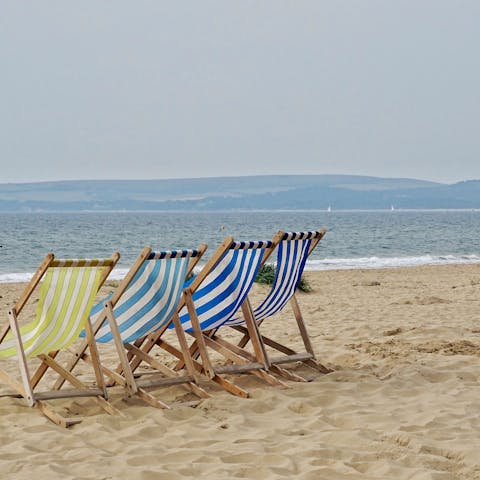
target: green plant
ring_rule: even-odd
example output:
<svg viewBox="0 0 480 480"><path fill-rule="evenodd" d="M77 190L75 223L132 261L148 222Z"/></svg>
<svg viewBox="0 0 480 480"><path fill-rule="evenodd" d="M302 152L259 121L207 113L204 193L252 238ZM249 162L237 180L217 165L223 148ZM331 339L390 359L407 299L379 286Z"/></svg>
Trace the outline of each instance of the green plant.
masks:
<svg viewBox="0 0 480 480"><path fill-rule="evenodd" d="M262 284L272 285L275 277L275 269L274 265L268 264L266 264L261 267L255 279L255 282Z"/></svg>
<svg viewBox="0 0 480 480"><path fill-rule="evenodd" d="M275 278L276 269L274 265L270 264L265 264L260 270L255 278L255 282L262 284L272 285ZM297 287L300 290L304 292L310 292L313 290L307 280L302 276Z"/></svg>

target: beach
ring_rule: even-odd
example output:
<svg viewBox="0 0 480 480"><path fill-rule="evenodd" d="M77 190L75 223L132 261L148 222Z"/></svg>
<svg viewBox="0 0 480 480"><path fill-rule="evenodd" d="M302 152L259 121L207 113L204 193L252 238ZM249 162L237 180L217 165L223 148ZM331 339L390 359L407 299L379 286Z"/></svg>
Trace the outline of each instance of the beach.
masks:
<svg viewBox="0 0 480 480"><path fill-rule="evenodd" d="M83 422L68 429L62 429L49 422L37 409L28 408L21 399L0 398L0 470L4 479L111 479L124 478L145 480L195 478L223 479L227 478L329 480L364 479L427 480L480 479L480 264L370 270L366 269L311 271L304 273L314 291L297 295L318 360L333 371L325 376L303 366L290 366L292 370L308 377L311 381L305 383L286 381L288 388L273 387L248 374L234 380L251 393L251 399L237 398L208 383L202 384L212 396L193 407L180 404L169 410L154 409L133 398L126 400L117 388L110 400L123 413L122 417L106 415L84 400L69 400L70 407L86 417ZM302 343L288 306L278 318L268 320L261 326L264 332L274 332L281 341L295 349ZM7 320L6 312L21 292L23 284L1 283L2 326ZM155 390L155 395L171 403L185 396L180 386L167 390ZM269 289L256 283L251 296L252 305L256 305ZM106 362L115 362L115 349L102 351ZM0 383L0 392L7 392L6 387Z"/></svg>

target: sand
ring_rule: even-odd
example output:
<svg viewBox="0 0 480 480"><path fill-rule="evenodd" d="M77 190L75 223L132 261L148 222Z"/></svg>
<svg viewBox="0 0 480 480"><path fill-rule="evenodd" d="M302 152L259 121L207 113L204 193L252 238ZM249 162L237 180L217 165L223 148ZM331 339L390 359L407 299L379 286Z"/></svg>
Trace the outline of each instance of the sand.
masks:
<svg viewBox="0 0 480 480"><path fill-rule="evenodd" d="M213 479L241 478L262 479L436 479L480 479L480 265L442 266L401 269L306 272L315 292L298 296L318 359L334 371L322 376L299 366L293 369L314 378L308 383L287 382L289 388L270 387L249 375L241 378L238 383L250 391L251 399L240 399L207 384L212 397L201 402L197 407L179 406L166 411L149 407L136 400L123 400L120 391L112 400L124 417L109 416L76 400L74 404L88 416L82 423L65 430L53 425L35 409L28 408L20 399L0 398L0 470L2 479L178 479L199 477ZM298 345L299 339L288 310L277 322L280 338L291 345ZM0 303L4 312L18 294L22 285L0 284ZM252 301L260 296L266 287L256 285ZM114 360L114 351L106 352L107 360ZM156 392L159 398L166 398L161 390ZM263 326L273 328L273 321Z"/></svg>

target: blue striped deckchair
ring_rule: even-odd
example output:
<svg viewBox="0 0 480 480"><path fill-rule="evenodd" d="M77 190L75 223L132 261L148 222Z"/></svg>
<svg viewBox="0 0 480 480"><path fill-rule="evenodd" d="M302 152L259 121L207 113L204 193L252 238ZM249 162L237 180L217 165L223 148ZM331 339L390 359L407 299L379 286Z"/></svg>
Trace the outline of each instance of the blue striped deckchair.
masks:
<svg viewBox="0 0 480 480"><path fill-rule="evenodd" d="M222 373L237 373L250 372L274 385L284 385L272 376L265 372L266 365L265 356L261 343L257 338L256 330L247 296L261 264L264 251L272 246L272 242L235 242L232 237L227 237L202 270L184 290L185 295L179 305L179 316L183 329L195 338L195 345L190 347L192 351L198 349L201 365L196 362L196 368L201 368L202 372L232 393L241 396L249 396L247 392L221 376ZM220 328L233 317L241 309L244 314L255 354L247 359L239 353L235 345L231 344L222 339L220 343L208 336L208 332ZM224 366L213 366L207 347L215 350L232 364ZM154 342L162 346L160 337L155 335L144 349L149 349Z"/></svg>
<svg viewBox="0 0 480 480"><path fill-rule="evenodd" d="M151 356L143 355L135 343L150 334L165 329L172 322L177 325L177 335L180 346L180 351L189 357L185 335L178 322L177 308L182 295L184 282L206 249L206 245L202 244L197 249L155 252L148 247L144 248L132 267L114 293L95 305L91 311L91 318L96 341L100 343L115 343L120 361L120 366L116 370L112 370L103 365L103 370L111 379L111 384L116 383L124 385L129 395L135 394L151 405L161 408L169 408L166 404L157 399L145 390L160 386L183 383L192 391L201 397L208 396L206 392L195 384L196 372L189 358L185 358L189 375L182 376L167 367ZM148 380L135 378L133 371L137 369L142 360L162 376L154 378L150 370ZM132 366L130 363L135 357L141 360ZM76 353L85 358L84 352L80 351Z"/></svg>
<svg viewBox="0 0 480 480"><path fill-rule="evenodd" d="M45 402L49 399L84 396L92 396L110 414L120 413L108 402L99 357L93 337L89 315L97 293L119 258L119 253L114 253L111 258L99 260L63 260L55 259L53 254L47 255L14 307L8 312L9 322L0 332L0 358L17 357L22 383L19 383L8 371L0 370L0 378L26 400L29 406L36 406L50 419L56 423L65 427L79 422L79 418L66 418L57 413ZM87 333L87 345L89 349L96 380L96 388L89 388L70 372L66 371L56 358L59 352L64 351L79 338L80 332L85 329ZM76 390L46 390L39 392L37 388L49 368L73 385ZM17 318L42 279L35 319L20 327ZM33 375L30 375L28 364L33 357L41 361Z"/></svg>
<svg viewBox="0 0 480 480"><path fill-rule="evenodd" d="M277 249L276 274L271 290L262 302L254 309L253 313L258 327L266 319L277 314L290 302L306 351L299 353L264 335L260 336L263 343L282 353L281 357L268 357L269 365L277 367L276 371L284 374L293 380L305 380L300 376L281 369L278 365L295 361L301 361L323 373L327 373L331 371L316 361L314 352L295 294L296 289L302 275L308 257L325 234L325 230L321 229L317 231L299 232L287 232L279 231L272 241ZM249 340L248 331L243 325L246 321L241 318L236 318L226 323L246 334L238 346L243 348Z"/></svg>

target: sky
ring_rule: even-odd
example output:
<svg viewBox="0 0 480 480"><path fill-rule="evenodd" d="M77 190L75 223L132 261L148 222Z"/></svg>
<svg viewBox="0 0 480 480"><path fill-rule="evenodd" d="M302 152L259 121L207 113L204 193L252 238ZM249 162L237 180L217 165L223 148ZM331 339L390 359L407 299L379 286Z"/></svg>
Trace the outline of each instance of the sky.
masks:
<svg viewBox="0 0 480 480"><path fill-rule="evenodd" d="M470 0L186 0L179 2L156 0L96 0L68 1L0 0L0 183L87 179L148 179L280 174L346 174L417 178L447 183L480 178L480 27L480 1Z"/></svg>

